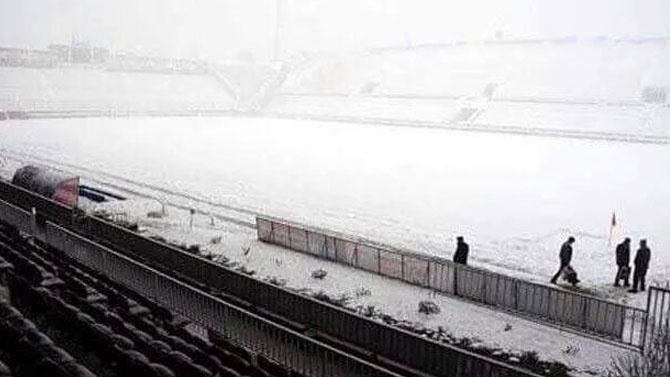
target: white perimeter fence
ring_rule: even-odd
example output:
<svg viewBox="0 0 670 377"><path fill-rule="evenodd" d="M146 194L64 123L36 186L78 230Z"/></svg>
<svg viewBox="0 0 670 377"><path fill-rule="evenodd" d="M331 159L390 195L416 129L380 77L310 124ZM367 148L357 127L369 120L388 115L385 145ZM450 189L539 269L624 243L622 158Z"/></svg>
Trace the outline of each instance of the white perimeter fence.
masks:
<svg viewBox="0 0 670 377"><path fill-rule="evenodd" d="M646 319L646 311L599 298L544 285L530 282L474 267L457 264L445 259L401 250L362 239L330 231L265 216L258 216L257 221L258 238L262 241L351 266L465 299L531 317L542 321L569 327L578 331L627 345L641 347L643 343L643 331Z"/></svg>

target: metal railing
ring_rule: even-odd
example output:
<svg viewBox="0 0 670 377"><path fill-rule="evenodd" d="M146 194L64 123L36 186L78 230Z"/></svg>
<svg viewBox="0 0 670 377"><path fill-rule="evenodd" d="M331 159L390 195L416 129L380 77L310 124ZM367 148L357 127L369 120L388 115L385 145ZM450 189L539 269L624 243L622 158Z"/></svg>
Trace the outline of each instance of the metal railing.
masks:
<svg viewBox="0 0 670 377"><path fill-rule="evenodd" d="M406 251L375 243L368 240L274 218L259 216L257 220L258 238L262 241L275 244L318 257L334 261L434 290L489 306L502 309L553 324L567 326L576 330L627 345L642 346L642 331L646 314L645 310L590 296L531 282L477 268L454 263L445 259Z"/></svg>
<svg viewBox="0 0 670 377"><path fill-rule="evenodd" d="M665 331L670 331L670 287L651 286L649 287L647 307L648 314L643 339L643 347L648 347L653 344L655 334Z"/></svg>
<svg viewBox="0 0 670 377"><path fill-rule="evenodd" d="M394 373L342 352L275 323L271 322L243 309L227 303L216 297L194 288L125 256L88 240L55 224L48 222L46 229L48 243L69 257L106 276L112 280L162 305L191 319L201 325L218 332L228 339L306 376L400 376Z"/></svg>
<svg viewBox="0 0 670 377"><path fill-rule="evenodd" d="M251 277L172 247L160 243L95 217L89 217L77 227L81 232L101 242L113 245L115 249L130 253L167 271L173 271L181 276L232 295L248 305L263 309L334 338L340 342L421 371L439 376L462 377L473 375L482 376L530 376L532 373L465 350L420 336L405 330L372 320L344 309ZM412 348L412 354L405 351Z"/></svg>
<svg viewBox="0 0 670 377"><path fill-rule="evenodd" d="M68 224L72 221L73 213L72 209L50 199L36 194L20 187L4 181L0 180L0 199L17 207L29 212L34 208L39 215L53 220L61 224Z"/></svg>
<svg viewBox="0 0 670 377"><path fill-rule="evenodd" d="M18 230L27 233L33 233L33 221L32 216L28 212L21 209L7 202L0 200L0 221L10 224Z"/></svg>
<svg viewBox="0 0 670 377"><path fill-rule="evenodd" d="M143 236L95 217L87 217L76 219L69 217L62 224L91 240L110 246L116 251L135 258L178 278L224 292L240 307L260 309L287 320L291 323L301 325L326 336L348 349L364 350L364 352L422 372L439 376L459 377L472 376L491 377L536 376L531 372L454 346L423 337L408 331L375 321L344 309L254 278L178 249ZM15 189L24 194L22 207L30 208L33 203L41 203L44 199L33 193L25 192L10 184L6 184L6 191ZM292 327L302 332L301 328Z"/></svg>

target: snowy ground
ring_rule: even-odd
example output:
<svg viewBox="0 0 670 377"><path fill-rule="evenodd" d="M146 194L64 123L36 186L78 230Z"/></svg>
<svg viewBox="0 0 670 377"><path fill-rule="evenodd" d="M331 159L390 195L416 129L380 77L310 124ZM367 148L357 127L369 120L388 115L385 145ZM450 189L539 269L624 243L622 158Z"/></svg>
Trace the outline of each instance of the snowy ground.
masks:
<svg viewBox="0 0 670 377"><path fill-rule="evenodd" d="M151 118L5 121L0 124L0 174L7 178L20 163L39 159L83 175L86 183L123 186L134 197L143 195L249 222L254 219L249 209L362 236L425 253L451 256L455 234L464 234L472 246L472 264L537 281L547 281L556 267L558 246L569 233L577 237L575 264L587 286L613 298L642 307L646 295L630 296L611 287L613 251L607 247L607 231L612 210L616 210L619 225L615 236L648 237L653 253L651 279L666 280L670 275L670 235L665 232L670 216L666 203L670 200L670 148L661 146L469 133L451 131L378 127L367 125L288 120L231 118ZM433 317L421 316L415 308L419 300L429 296L427 290L257 242L254 229L215 219L213 227L208 217L197 217L195 232L188 229L186 213L171 206L166 219L148 220L145 213L159 205L156 200L132 200L124 211L139 218L152 233L183 242L207 244L212 237L222 236L221 245L210 245L208 249L257 271L258 276L279 276L291 286L334 294L351 293L365 285L373 294L354 298L353 305L376 305L387 313L432 327L442 326L455 336L482 339L482 345L516 351L537 350L542 359L561 361L581 371L602 371L622 349L445 297L436 297L443 313ZM324 281L311 279L308 272L323 267L330 273ZM575 355L565 352L569 346L581 349ZM250 245L252 250L246 257L242 250Z"/></svg>
<svg viewBox="0 0 670 377"><path fill-rule="evenodd" d="M539 281L547 281L556 268L558 247L569 233L577 236L574 264L587 286L621 298L627 295L607 289L613 279L613 248L606 245L612 211L616 211L618 223L614 241L625 235L648 238L653 253L649 279L667 280L670 275L670 207L664 204L670 202L670 147L632 144L432 130L378 127L367 125L290 120L235 118L148 118L144 119L99 119L10 121L0 123L0 147L8 154L15 151L92 169L98 175L109 174L157 186L209 200L326 227L430 254L450 256L454 248L454 235L463 234L472 246L472 264Z"/></svg>
<svg viewBox="0 0 670 377"><path fill-rule="evenodd" d="M604 375L612 359L629 352L621 348L519 318L441 295L435 296L431 290L418 287L402 282L263 243L257 240L255 230L201 215L196 215L191 229L188 211L168 206L166 210L167 216L159 219L146 217L147 213L160 211L162 206L154 200L144 198L94 206L112 213L127 213L127 219L138 222L147 235L158 235L172 242L202 245L205 253L227 258L236 265L255 271L254 276L258 278L274 277L285 280L288 287L299 289L306 294L323 291L332 297L348 296L352 299L347 305L353 307L373 305L383 313L435 330L441 327L454 337L471 339L474 346L499 350L517 357L527 351L537 351L541 360L562 362L572 369L575 376ZM434 315L420 314L417 309L419 301L427 299L436 302L441 309L441 313ZM324 268L329 274L322 280L311 278L311 271ZM369 290L369 294L360 295L361 288ZM221 238L215 243L211 243L214 238Z"/></svg>

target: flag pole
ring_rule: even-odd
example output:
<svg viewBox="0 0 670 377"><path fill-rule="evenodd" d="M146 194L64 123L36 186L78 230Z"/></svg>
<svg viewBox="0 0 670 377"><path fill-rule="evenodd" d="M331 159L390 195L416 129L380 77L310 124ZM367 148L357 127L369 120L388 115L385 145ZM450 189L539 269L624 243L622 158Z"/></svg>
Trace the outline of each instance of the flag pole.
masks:
<svg viewBox="0 0 670 377"><path fill-rule="evenodd" d="M611 225L610 228L608 240L608 248L611 247L612 235L613 231L613 227Z"/></svg>
<svg viewBox="0 0 670 377"><path fill-rule="evenodd" d="M609 233L608 242L608 247L611 247L611 243L613 234L613 231L617 224L616 219L615 211L613 211L611 220Z"/></svg>

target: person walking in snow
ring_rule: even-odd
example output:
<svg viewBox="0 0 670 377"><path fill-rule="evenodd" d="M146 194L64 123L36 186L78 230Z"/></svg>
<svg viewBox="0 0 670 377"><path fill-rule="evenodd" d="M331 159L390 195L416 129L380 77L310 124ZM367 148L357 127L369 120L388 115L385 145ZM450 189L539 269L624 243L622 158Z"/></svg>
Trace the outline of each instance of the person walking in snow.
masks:
<svg viewBox="0 0 670 377"><path fill-rule="evenodd" d="M640 245L635 258L634 263L635 267L633 280L633 284L632 289L628 292L634 293L638 292L638 287L641 291L645 291L645 280L647 271L649 267L649 264L651 253L650 249L648 248L646 240L642 239L639 244Z"/></svg>
<svg viewBox="0 0 670 377"><path fill-rule="evenodd" d="M564 268L570 264L572 257L573 251L572 246L575 241L574 237L570 236L567 241L562 244L559 255L560 261L560 266L558 270L551 280L551 283L556 284L558 279L562 272Z"/></svg>
<svg viewBox="0 0 670 377"><path fill-rule="evenodd" d="M630 238L625 238L623 242L617 245L616 250L616 256L617 272L615 278L614 286L619 288L620 284L620 280L624 280L624 287L630 287L629 281L630 269L629 265L630 259Z"/></svg>
<svg viewBox="0 0 670 377"><path fill-rule="evenodd" d="M468 257L469 251L469 246L464 240L463 236L457 236L457 248L454 254L453 258L453 262L466 265Z"/></svg>

